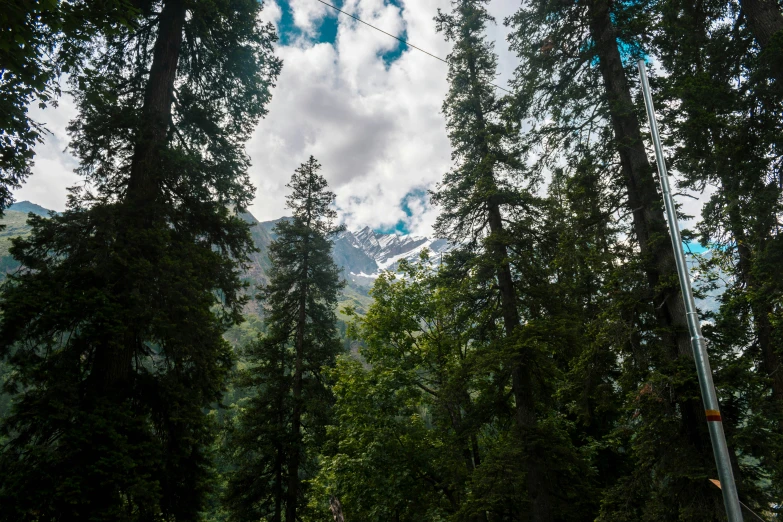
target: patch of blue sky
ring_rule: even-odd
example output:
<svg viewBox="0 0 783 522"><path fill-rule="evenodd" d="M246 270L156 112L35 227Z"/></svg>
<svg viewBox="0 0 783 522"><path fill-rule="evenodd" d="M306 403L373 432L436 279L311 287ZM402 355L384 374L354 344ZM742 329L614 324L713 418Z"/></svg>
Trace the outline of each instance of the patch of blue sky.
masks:
<svg viewBox="0 0 783 522"><path fill-rule="evenodd" d="M379 56L383 61L387 69L395 61L400 58L405 51L408 50L408 45L398 41L396 45L392 49L379 54ZM384 5L391 5L397 8L402 13L403 7L399 0L385 0ZM398 38L407 41L407 31L403 29L402 33L397 35Z"/></svg>
<svg viewBox="0 0 783 522"><path fill-rule="evenodd" d="M319 43L332 43L336 42L339 22L336 14L331 14L322 19L319 27L318 36L316 40Z"/></svg>
<svg viewBox="0 0 783 522"><path fill-rule="evenodd" d="M278 35L280 39L280 44L284 46L290 45L295 39L305 36L304 31L295 24L294 20L293 11L289 0L276 0L281 10L282 15L278 27ZM326 16L316 21L316 25L314 35L309 36L313 43L328 43L332 44L336 41L338 28L338 21L337 17L339 13L330 9ZM342 0L333 0L333 5L340 8L342 4Z"/></svg>
<svg viewBox="0 0 783 522"><path fill-rule="evenodd" d="M377 233L384 234L388 234L397 233L403 235L409 234L409 231L407 227L407 223L401 219L394 226L380 227L373 230Z"/></svg>
<svg viewBox="0 0 783 522"><path fill-rule="evenodd" d="M628 43L618 38L616 40L621 59L626 66L630 62L634 63L640 59L644 60L646 64L650 63L649 55L644 51L638 42L632 42ZM594 47L594 43L592 40L588 40L580 49L581 52L587 51ZM592 58L590 62L590 67L596 67L599 62L599 58L596 53Z"/></svg>
<svg viewBox="0 0 783 522"><path fill-rule="evenodd" d="M315 31L307 38L314 43L325 43L334 44L337 38L339 23L339 16L345 16L330 8L326 16L316 21ZM294 23L293 11L289 0L276 0L281 9L282 15L278 27L280 42L283 46L289 45L296 39L305 36L304 32ZM394 45L389 50L378 53L378 57L382 60L387 68L407 50L408 46L404 43L390 39ZM385 5L391 5L402 11L403 7L399 0L385 0ZM340 9L344 6L344 0L332 0L331 4ZM407 40L407 33L404 29L401 34L397 35L401 40ZM369 31L374 30L369 27L364 27Z"/></svg>
<svg viewBox="0 0 783 522"><path fill-rule="evenodd" d="M693 241L683 241L683 247L686 254L702 254L710 250L710 247L706 247L702 246L699 242Z"/></svg>
<svg viewBox="0 0 783 522"><path fill-rule="evenodd" d="M408 49L408 45L399 41L396 46L392 49L378 54L379 58L383 60L385 67L388 69L391 64L402 56L403 52ZM404 40L407 40L407 32L403 31L399 37Z"/></svg>
<svg viewBox="0 0 783 522"><path fill-rule="evenodd" d="M649 55L644 51L638 42L633 42L627 43L618 38L617 42L621 57L624 63L632 62L636 63L639 59L643 59L648 65L650 62Z"/></svg>
<svg viewBox="0 0 783 522"><path fill-rule="evenodd" d="M276 0L281 10L281 18L278 24L278 35L281 45L285 46L290 44L291 40L300 32L294 23L293 12L288 0Z"/></svg>
<svg viewBox="0 0 783 522"><path fill-rule="evenodd" d="M646 64L650 63L649 55L644 51L638 42L626 42L618 37L616 40L621 59L626 66L630 62L635 63L640 59L644 60ZM580 51L586 51L594 47L594 43L591 38L581 46ZM599 60L597 55L591 59L590 65L593 67L598 66ZM610 19L613 25L617 24L615 12L610 12ZM629 0L626 4L632 5L638 3L638 0Z"/></svg>
<svg viewBox="0 0 783 522"><path fill-rule="evenodd" d="M410 233L408 226L408 221L414 214L414 210L409 206L414 202L418 202L423 206L426 202L429 193L425 189L417 188L407 193L400 202L400 207L407 217L408 220L400 219L397 223L392 226L376 228L375 232L386 234L395 233L406 235Z"/></svg>

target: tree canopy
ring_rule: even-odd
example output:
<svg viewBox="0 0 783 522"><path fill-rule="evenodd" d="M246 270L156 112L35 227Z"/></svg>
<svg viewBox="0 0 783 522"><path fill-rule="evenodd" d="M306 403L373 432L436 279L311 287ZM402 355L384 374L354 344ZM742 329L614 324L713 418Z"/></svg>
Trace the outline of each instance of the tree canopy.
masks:
<svg viewBox="0 0 783 522"><path fill-rule="evenodd" d="M32 104L53 105L67 80L78 110L67 131L84 185L71 191L65 213L30 216L24 235L11 240L12 267L0 286L0 521L103 520L135 521L402 522L705 522L726 519L696 374L685 310L651 148L636 66L640 60L649 73L667 160L680 190L702 195L702 215L684 236L732 462L745 517L779 520L783 513L783 245L781 230L783 202L783 8L778 0L525 0L507 20L508 42L490 41L490 0L453 0L431 24L451 46L442 112L452 155L441 182L425 188L439 214L434 225L438 258L417 239L388 253L368 292L355 284L336 245L376 261L341 223L339 175L332 189L313 155L296 168L287 187L288 217L260 224L246 212L254 196L245 144L266 112L283 62L275 56L276 28L259 21L263 4L255 0L114 0L106 2L23 0L0 8L0 212L27 177L45 129L29 117ZM499 45L508 45L517 62L508 91L496 89ZM362 233L377 242L401 239L369 228Z"/></svg>

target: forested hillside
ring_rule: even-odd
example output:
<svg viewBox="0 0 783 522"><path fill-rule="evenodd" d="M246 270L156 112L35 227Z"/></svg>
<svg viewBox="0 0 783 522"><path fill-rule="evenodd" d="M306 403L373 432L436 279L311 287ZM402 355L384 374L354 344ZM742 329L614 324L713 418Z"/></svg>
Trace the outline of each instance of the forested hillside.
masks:
<svg viewBox="0 0 783 522"><path fill-rule="evenodd" d="M339 308L346 306L357 306L364 311L371 300L368 294L369 289L382 270L387 267L395 269L400 259L416 259L423 248L436 253L446 251L450 248L445 241L403 236L393 233L377 233L365 228L356 234L345 230L331 238L333 244L332 255L347 284L340 292ZM240 215L242 220L248 223L253 244L257 251L250 253L248 266L243 269L243 276L249 283L248 295L254 297L256 288L266 285L270 268L269 248L276 235L274 231L276 224L289 218L260 222L248 211ZM0 277L5 278L5 274L17 270L20 265L10 253L13 237L27 237L32 229L27 222L29 212L47 218L51 211L31 202L23 201L11 205L0 220L5 227L0 233ZM249 312L259 315L258 308L250 305Z"/></svg>
<svg viewBox="0 0 783 522"><path fill-rule="evenodd" d="M314 37L305 0L6 1L0 10L0 521L706 522L783 519L783 4L778 0L523 0L496 21L488 8L505 0L432 0L426 26L449 44L442 58L406 42L408 28L385 28L383 16L368 21L372 1L318 2L316 7L347 21ZM397 58L388 50L373 57L387 73L401 53L418 53L441 68L448 84L439 114L451 154L438 182L419 185L395 205L401 218L360 222L380 208L380 199L343 196L353 182L354 157L371 154L371 136L331 155L314 144L312 127L295 136L312 149L287 172L282 218L259 222L250 210L259 192L276 190L267 156L253 156L249 143L281 145L260 128L274 97L286 93L278 83L293 51L315 47L332 61L332 41L350 41L349 27L396 39ZM67 141L80 181L69 189L64 212L52 212L12 196L41 172L36 154L52 138ZM678 202L686 192L699 200L700 213L683 232L684 243L670 239L680 224L667 221L637 64L650 76L664 156L675 178ZM717 482L715 435L722 428L743 515L729 514ZM704 405L693 336L701 325L720 410ZM51 134L35 115L52 107L67 89L75 107L64 136ZM677 248L699 251L687 255L699 312L687 311L687 287L677 273ZM320 97L302 101L305 115L316 119L341 100ZM499 80L501 46L514 71L508 84ZM411 2L371 0L400 12L413 9ZM427 158L394 142L396 155ZM405 128L412 150L418 129ZM379 205L367 213L356 212L357 204ZM395 188L371 181L381 195ZM423 217L430 206L438 211L429 223ZM499 23L507 40L493 40ZM394 77L415 81L415 70Z"/></svg>

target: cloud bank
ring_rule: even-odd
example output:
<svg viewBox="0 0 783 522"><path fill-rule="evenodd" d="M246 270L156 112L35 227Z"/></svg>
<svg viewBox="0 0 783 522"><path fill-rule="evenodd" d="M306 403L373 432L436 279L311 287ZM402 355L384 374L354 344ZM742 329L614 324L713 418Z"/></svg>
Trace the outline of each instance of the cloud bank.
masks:
<svg viewBox="0 0 783 522"><path fill-rule="evenodd" d="M329 8L316 0L267 0L261 18L276 25L281 38L276 51L285 62L265 119L261 121L246 147L252 162L250 173L257 190L251 212L260 220L273 220L285 214L286 184L295 169L312 154L320 161L331 188L335 193L340 218L351 230L368 226L378 230L430 235L438 211L430 205L427 191L434 187L451 165L450 152L441 105L447 91L447 65L394 39ZM66 124L76 114L72 100L65 94L57 108L31 109L34 118L46 123L52 134L38 147L34 174L23 188L15 192L16 200L29 200L55 210L64 210L68 187L79 183L81 179L72 172L77 162L67 151ZM450 10L450 0L343 0L338 7L437 56L445 58L451 47L435 29L433 18L439 9ZM495 41L495 50L499 57L498 85L507 85L517 61L508 50L503 19L518 9L519 0L495 0L487 6L499 23L488 27L488 38ZM701 205L687 199L686 211L697 215Z"/></svg>
<svg viewBox="0 0 783 522"><path fill-rule="evenodd" d="M285 214L286 186L295 168L312 154L323 164L323 172L336 196L341 219L353 230L367 225L379 230L396 230L429 235L436 214L426 194L450 167L450 151L441 107L447 88L447 65L380 33L314 0L267 0L261 18L276 25L281 36L276 52L285 62L266 118L262 120L246 147L253 163L249 172L258 192L250 210L259 220L274 219ZM27 199L56 210L64 210L68 188L81 182L73 172L77 162L66 150L68 138L64 128L76 112L71 97L64 95L57 108L31 109L34 118L46 123L51 132L44 144L38 147L34 173L26 185L14 193L17 200ZM437 56L446 57L450 47L436 31L433 19L438 8L449 9L449 0L413 0L389 2L382 0L345 0L338 7L386 31L399 36ZM499 19L514 9L515 1L491 3ZM491 29L493 38L501 37L498 48L508 54L504 41L505 29L502 24ZM510 56L501 64L514 64ZM506 79L512 70L503 71Z"/></svg>

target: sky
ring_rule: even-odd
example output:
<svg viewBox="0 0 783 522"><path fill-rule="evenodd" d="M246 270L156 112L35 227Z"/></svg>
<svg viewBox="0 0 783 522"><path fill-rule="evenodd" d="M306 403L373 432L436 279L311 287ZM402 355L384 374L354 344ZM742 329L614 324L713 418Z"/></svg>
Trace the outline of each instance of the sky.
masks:
<svg viewBox="0 0 783 522"><path fill-rule="evenodd" d="M430 235L437 213L427 194L451 166L450 151L441 106L447 90L447 65L390 37L363 25L315 0L266 0L261 18L276 25L280 38L275 50L284 63L265 119L260 122L246 148L251 160L250 174L257 191L250 212L259 220L272 220L285 215L286 184L297 167L312 155L323 165L322 172L336 196L336 205L341 220L352 230L369 226L378 231ZM76 115L72 100L65 94L56 108L31 109L32 117L45 123L51 133L38 149L32 178L14 194L17 201L28 200L59 212L65 208L67 188L81 182L73 171L77 162L67 151L66 123ZM338 7L437 56L445 58L451 46L436 32L434 18L439 8L449 10L450 0L333 0ZM517 61L506 45L507 28L501 22L519 7L519 0L493 0L487 7L498 22L487 29L499 58L497 85L506 86ZM687 212L698 215L700 203L684 199Z"/></svg>

